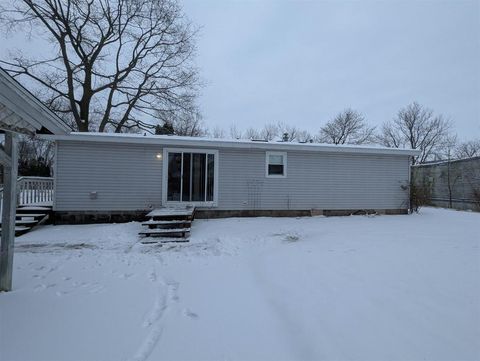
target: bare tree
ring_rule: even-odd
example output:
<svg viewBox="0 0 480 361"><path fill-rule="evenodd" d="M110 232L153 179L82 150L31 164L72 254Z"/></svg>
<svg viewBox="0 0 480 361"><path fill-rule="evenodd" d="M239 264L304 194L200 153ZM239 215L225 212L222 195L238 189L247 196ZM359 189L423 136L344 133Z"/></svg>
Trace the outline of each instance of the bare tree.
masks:
<svg viewBox="0 0 480 361"><path fill-rule="evenodd" d="M209 133L209 135L213 138L221 139L226 137L224 129L218 126L215 126Z"/></svg>
<svg viewBox="0 0 480 361"><path fill-rule="evenodd" d="M454 154L457 159L471 158L472 157L480 156L480 139L476 140L472 140L464 142L458 144L454 151Z"/></svg>
<svg viewBox="0 0 480 361"><path fill-rule="evenodd" d="M266 124L260 132L260 137L268 141L272 141L273 140L279 136L279 129L277 125L278 124L271 123L267 124Z"/></svg>
<svg viewBox="0 0 480 361"><path fill-rule="evenodd" d="M20 136L18 147L19 161L19 175L24 176L41 176L50 177L51 174L54 156L54 143L50 141L39 139L32 136L26 136Z"/></svg>
<svg viewBox="0 0 480 361"><path fill-rule="evenodd" d="M277 125L278 131L278 135L284 137L282 136L287 135L287 141L290 142L302 142L302 143L310 141L313 137L311 135L308 131L302 130L295 126L293 126L283 122L279 122Z"/></svg>
<svg viewBox="0 0 480 361"><path fill-rule="evenodd" d="M14 31L17 26L26 25L53 45L56 52L43 58L29 58L20 54L12 55L0 62L12 75L32 79L45 102L79 131L111 131L119 132L142 129L153 132L155 127L155 116L158 111L192 111L198 85L197 71L192 62L195 49L195 30L185 17L176 0L45 0L41 1L25 0L12 0L11 4L0 8L2 23L7 30Z"/></svg>
<svg viewBox="0 0 480 361"><path fill-rule="evenodd" d="M261 134L258 130L252 127L249 127L245 132L243 137L247 139L264 139Z"/></svg>
<svg viewBox="0 0 480 361"><path fill-rule="evenodd" d="M336 116L336 117L326 124L321 128L319 140L324 143L341 144L359 144L372 143L374 140L374 134L375 128L368 126L363 116L358 112L349 108L347 108Z"/></svg>
<svg viewBox="0 0 480 361"><path fill-rule="evenodd" d="M184 136L196 137L205 136L208 131L204 125L202 115L198 112L192 114L189 112L180 112L172 121L173 126L175 135Z"/></svg>
<svg viewBox="0 0 480 361"><path fill-rule="evenodd" d="M286 135L287 141L292 142L298 140L299 134L301 131L295 126L290 125L283 122L279 122L278 124L277 122L277 131L278 135L284 137L282 136Z"/></svg>
<svg viewBox="0 0 480 361"><path fill-rule="evenodd" d="M236 139L260 139L269 141L278 140L283 140L285 135L288 142L309 142L312 138L311 134L307 131L301 130L295 126L292 126L283 122L279 122L277 123L267 123L262 129L258 129L251 127L247 128L245 132L243 132L234 124L230 126L230 137Z"/></svg>
<svg viewBox="0 0 480 361"><path fill-rule="evenodd" d="M229 130L229 134L230 138L234 139L238 139L242 138L242 133L240 129L239 129L235 123L232 123Z"/></svg>
<svg viewBox="0 0 480 361"><path fill-rule="evenodd" d="M295 140L302 143L311 142L313 142L314 137L310 134L310 132L303 130L301 130L297 132L297 135Z"/></svg>
<svg viewBox="0 0 480 361"><path fill-rule="evenodd" d="M434 116L433 111L415 102L401 109L393 120L384 124L378 139L380 143L386 146L399 148L404 147L421 150L421 154L412 160L413 164L422 163L430 159L436 154L440 154L448 139L451 129L451 122L447 120L441 115Z"/></svg>

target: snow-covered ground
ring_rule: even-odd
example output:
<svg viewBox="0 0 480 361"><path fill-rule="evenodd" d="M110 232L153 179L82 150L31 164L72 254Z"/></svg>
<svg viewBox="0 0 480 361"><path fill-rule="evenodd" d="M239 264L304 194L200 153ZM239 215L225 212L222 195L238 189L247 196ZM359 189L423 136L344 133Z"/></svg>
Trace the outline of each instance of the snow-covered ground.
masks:
<svg viewBox="0 0 480 361"><path fill-rule="evenodd" d="M190 244L139 245L137 233L142 227L137 223L98 225L46 226L17 239L14 272L14 292L0 294L0 360L313 360L480 360L480 214L423 208L420 214L409 216L373 216L290 218L240 218L194 221Z"/></svg>

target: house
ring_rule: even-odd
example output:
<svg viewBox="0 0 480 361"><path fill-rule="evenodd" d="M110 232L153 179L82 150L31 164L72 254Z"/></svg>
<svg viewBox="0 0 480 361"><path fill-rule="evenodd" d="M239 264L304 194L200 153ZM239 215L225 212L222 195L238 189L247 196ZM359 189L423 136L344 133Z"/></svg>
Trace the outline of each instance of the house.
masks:
<svg viewBox="0 0 480 361"><path fill-rule="evenodd" d="M368 212L395 214L407 213L409 206L410 157L418 152L414 150L323 144L210 139L173 136L160 136L132 134L72 133L67 135L53 135L44 137L56 141L55 188L54 209L57 223L101 221L117 221L140 218L150 209L165 206L192 205L197 209L196 217L254 216L299 216L317 214L335 215Z"/></svg>

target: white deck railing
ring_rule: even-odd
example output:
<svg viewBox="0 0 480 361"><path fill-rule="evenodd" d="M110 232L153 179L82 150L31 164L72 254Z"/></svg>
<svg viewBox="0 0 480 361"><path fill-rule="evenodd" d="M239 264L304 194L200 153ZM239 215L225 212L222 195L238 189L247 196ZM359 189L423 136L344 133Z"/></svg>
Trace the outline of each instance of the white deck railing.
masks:
<svg viewBox="0 0 480 361"><path fill-rule="evenodd" d="M53 178L47 177L19 177L17 181L17 206L26 205L53 205L54 186L54 182ZM3 187L0 187L0 215L2 214L3 202Z"/></svg>

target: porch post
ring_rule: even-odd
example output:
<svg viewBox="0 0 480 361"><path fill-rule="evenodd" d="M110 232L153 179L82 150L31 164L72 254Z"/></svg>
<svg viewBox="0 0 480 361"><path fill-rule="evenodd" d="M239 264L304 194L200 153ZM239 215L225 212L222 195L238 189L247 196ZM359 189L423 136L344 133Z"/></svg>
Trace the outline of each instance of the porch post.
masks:
<svg viewBox="0 0 480 361"><path fill-rule="evenodd" d="M14 246L15 228L16 210L16 188L18 169L18 151L17 134L7 131L5 133L5 145L4 150L5 160L2 162L4 170L3 210L2 217L0 255L0 291L10 291L12 288L12 277Z"/></svg>

